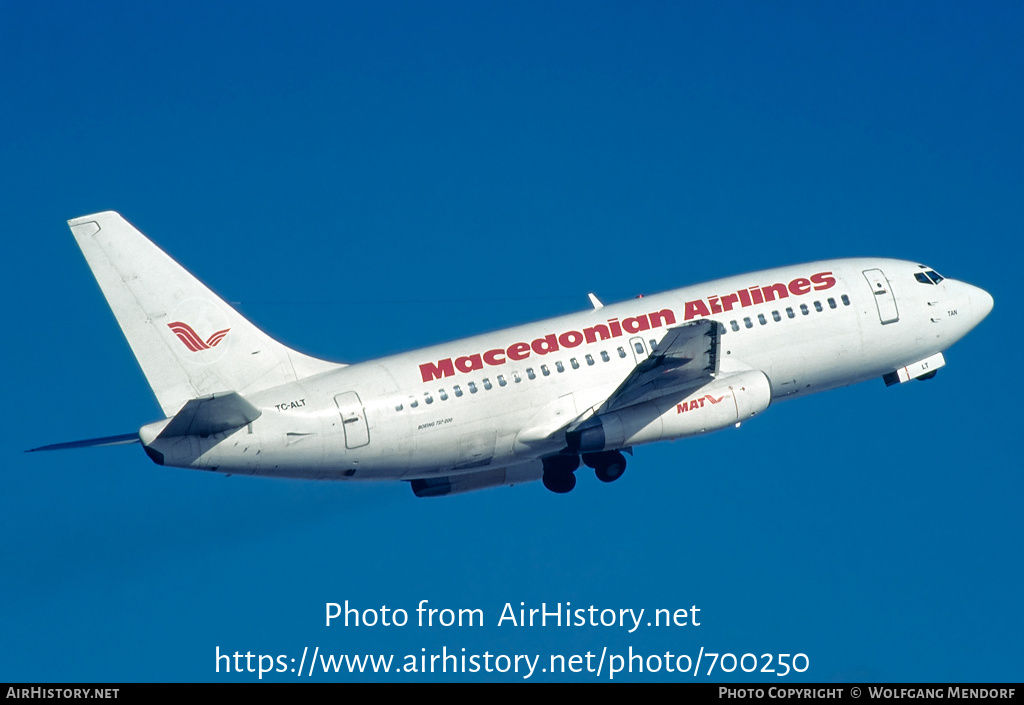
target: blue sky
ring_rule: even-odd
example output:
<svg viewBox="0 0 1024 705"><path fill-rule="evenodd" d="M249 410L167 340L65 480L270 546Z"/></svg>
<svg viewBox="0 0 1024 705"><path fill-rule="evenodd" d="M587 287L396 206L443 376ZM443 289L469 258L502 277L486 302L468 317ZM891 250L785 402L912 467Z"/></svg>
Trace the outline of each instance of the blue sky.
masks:
<svg viewBox="0 0 1024 705"><path fill-rule="evenodd" d="M1024 211L1024 92L1024 8L1014 3L285 3L50 3L0 4L0 184L8 223L2 281L7 320L0 504L0 681L233 681L256 676L215 673L215 650L298 656L304 647L339 653L563 653L806 653L810 669L780 681L1020 681L1022 486L1018 449L1020 328L1011 319ZM137 446L25 455L25 447L130 432L161 413L64 223L69 217L117 209L267 332L312 355L353 362L585 308L589 290L609 302L740 272L822 258L867 255L916 259L990 291L997 302L990 317L951 350L936 380L886 389L881 380L776 406L739 430L638 448L624 479L609 486L582 477L574 493L557 497L536 484L433 501L416 500L405 484L351 485L220 476L154 466ZM667 629L497 627L504 603L609 608L701 608L702 626ZM423 598L436 608L480 608L488 620L481 628L326 628L324 602L413 610ZM516 680L515 674L474 674L466 680ZM713 679L767 680L737 672ZM619 679L674 679L664 672Z"/></svg>

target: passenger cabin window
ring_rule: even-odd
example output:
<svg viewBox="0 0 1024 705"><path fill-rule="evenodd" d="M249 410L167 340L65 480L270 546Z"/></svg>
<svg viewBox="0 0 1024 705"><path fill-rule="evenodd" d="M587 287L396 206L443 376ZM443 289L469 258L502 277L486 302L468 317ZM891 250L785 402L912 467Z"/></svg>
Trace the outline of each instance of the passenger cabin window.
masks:
<svg viewBox="0 0 1024 705"><path fill-rule="evenodd" d="M781 320L781 316L779 312L780 311L774 310L776 311L772 311L772 316L774 321L776 322L780 322Z"/></svg>
<svg viewBox="0 0 1024 705"><path fill-rule="evenodd" d="M818 313L823 311L823 307L820 301L814 301L814 305L815 309Z"/></svg>
<svg viewBox="0 0 1024 705"><path fill-rule="evenodd" d="M461 397L463 394L461 387L458 385L454 385L453 388L454 393L456 397Z"/></svg>
<svg viewBox="0 0 1024 705"><path fill-rule="evenodd" d="M617 350L618 354L620 358L624 358L626 357L626 353L623 347L618 347Z"/></svg>
<svg viewBox="0 0 1024 705"><path fill-rule="evenodd" d="M601 351L600 355L603 361L606 362L610 361L610 357L607 351Z"/></svg>
<svg viewBox="0 0 1024 705"><path fill-rule="evenodd" d="M846 306L850 306L850 300L848 296L849 295L843 294L841 298L842 303Z"/></svg>
<svg viewBox="0 0 1024 705"><path fill-rule="evenodd" d="M541 365L541 371L544 376L546 376L550 375L550 369L546 366L548 365Z"/></svg>
<svg viewBox="0 0 1024 705"><path fill-rule="evenodd" d="M573 369L579 369L579 364L576 358L570 358L570 363Z"/></svg>
<svg viewBox="0 0 1024 705"><path fill-rule="evenodd" d="M787 307L786 310L787 315L790 319L795 318L795 313L792 307Z"/></svg>
<svg viewBox="0 0 1024 705"><path fill-rule="evenodd" d="M526 371L527 375L530 380L534 380L536 377L535 373L533 369L534 368L527 368Z"/></svg>
<svg viewBox="0 0 1024 705"><path fill-rule="evenodd" d="M562 362L560 361L556 361L555 365L556 369L559 373L564 372L564 366Z"/></svg>
<svg viewBox="0 0 1024 705"><path fill-rule="evenodd" d="M446 390L442 389L440 390L439 391L439 398L443 401L447 400L448 396Z"/></svg>
<svg viewBox="0 0 1024 705"><path fill-rule="evenodd" d="M749 329L753 327L753 324L751 318L747 317L743 319L745 327Z"/></svg>
<svg viewBox="0 0 1024 705"><path fill-rule="evenodd" d="M467 385L469 390L471 394L475 394L477 391L477 387L475 383L470 381Z"/></svg>
<svg viewBox="0 0 1024 705"><path fill-rule="evenodd" d="M758 314L758 319L760 324L762 325L766 325L767 321L765 316L763 315L765 314Z"/></svg>
<svg viewBox="0 0 1024 705"><path fill-rule="evenodd" d="M587 354L585 357L587 364L591 366L595 364L595 360L591 354Z"/></svg>
<svg viewBox="0 0 1024 705"><path fill-rule="evenodd" d="M485 390L489 390L492 389L492 385L489 379L490 378L484 378L482 382L483 382L483 386Z"/></svg>
<svg viewBox="0 0 1024 705"><path fill-rule="evenodd" d="M802 304L801 303L800 308L802 315L809 315L809 309L807 305L806 304Z"/></svg>
<svg viewBox="0 0 1024 705"><path fill-rule="evenodd" d="M733 331L739 331L740 329L738 322L736 320L732 320L730 323L731 327Z"/></svg>
<svg viewBox="0 0 1024 705"><path fill-rule="evenodd" d="M498 384L502 387L506 386L507 382L503 375L498 375L497 378Z"/></svg>
<svg viewBox="0 0 1024 705"><path fill-rule="evenodd" d="M829 305L829 307L833 309L837 308L837 304L835 300L835 299L830 297L827 301Z"/></svg>

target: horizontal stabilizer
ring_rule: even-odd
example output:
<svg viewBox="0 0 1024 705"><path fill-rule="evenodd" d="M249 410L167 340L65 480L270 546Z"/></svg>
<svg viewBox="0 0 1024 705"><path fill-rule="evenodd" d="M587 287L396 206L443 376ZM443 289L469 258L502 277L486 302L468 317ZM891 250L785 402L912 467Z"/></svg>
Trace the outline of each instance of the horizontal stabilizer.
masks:
<svg viewBox="0 0 1024 705"><path fill-rule="evenodd" d="M236 392L223 392L188 401L160 433L158 437L165 438L184 436L198 436L205 437L240 427L250 423L259 418L262 412L255 407Z"/></svg>
<svg viewBox="0 0 1024 705"><path fill-rule="evenodd" d="M27 450L26 452L61 450L86 447L92 447L122 445L137 443L140 441L138 433L132 433L113 436L69 442L53 444Z"/></svg>

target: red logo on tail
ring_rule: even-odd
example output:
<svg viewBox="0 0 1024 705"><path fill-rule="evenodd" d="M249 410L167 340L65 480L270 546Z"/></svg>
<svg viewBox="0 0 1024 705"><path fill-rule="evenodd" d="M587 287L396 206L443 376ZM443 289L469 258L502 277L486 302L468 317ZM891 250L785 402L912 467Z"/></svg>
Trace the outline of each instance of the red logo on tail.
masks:
<svg viewBox="0 0 1024 705"><path fill-rule="evenodd" d="M172 322L167 325L192 352L204 350L214 347L226 336L230 329L226 329L213 333L205 342L188 324L181 322Z"/></svg>

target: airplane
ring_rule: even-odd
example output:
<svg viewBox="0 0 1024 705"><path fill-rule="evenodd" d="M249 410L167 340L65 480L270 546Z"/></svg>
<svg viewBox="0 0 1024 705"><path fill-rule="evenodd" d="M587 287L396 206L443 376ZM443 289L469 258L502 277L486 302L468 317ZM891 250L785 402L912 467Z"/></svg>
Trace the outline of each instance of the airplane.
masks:
<svg viewBox="0 0 1024 705"><path fill-rule="evenodd" d="M539 480L555 494L573 490L581 463L605 483L622 477L634 446L696 435L740 425L777 402L877 378L889 385L932 378L945 363L943 352L981 322L993 308L993 298L983 289L944 277L923 264L893 259L865 258L827 260L740 275L607 305L590 293L588 310L373 360L348 365L310 357L273 340L179 265L116 212L106 211L67 221L165 416L135 433L45 446L32 451L138 443L156 464L231 474L348 481L406 480L417 497L434 497Z"/></svg>

